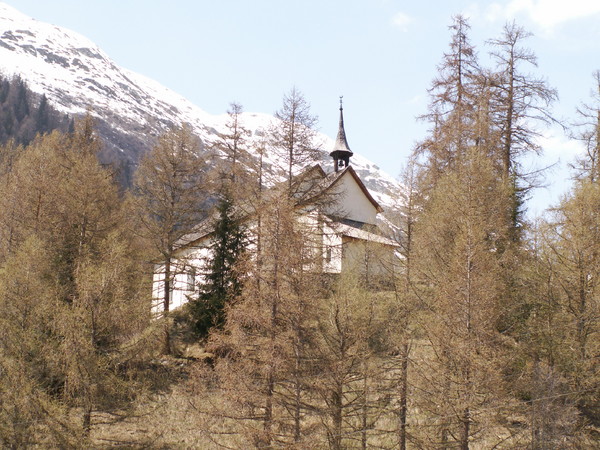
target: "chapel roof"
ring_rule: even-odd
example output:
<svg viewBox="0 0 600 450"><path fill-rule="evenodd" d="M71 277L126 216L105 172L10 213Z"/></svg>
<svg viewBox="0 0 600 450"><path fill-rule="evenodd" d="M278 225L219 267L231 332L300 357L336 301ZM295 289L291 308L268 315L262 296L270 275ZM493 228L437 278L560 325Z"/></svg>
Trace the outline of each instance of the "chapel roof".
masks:
<svg viewBox="0 0 600 450"><path fill-rule="evenodd" d="M340 97L340 116L339 121L338 132L334 146L333 150L330 154L330 156L334 156L341 154L346 154L352 157L353 153L350 149L348 144L344 127L342 97Z"/></svg>

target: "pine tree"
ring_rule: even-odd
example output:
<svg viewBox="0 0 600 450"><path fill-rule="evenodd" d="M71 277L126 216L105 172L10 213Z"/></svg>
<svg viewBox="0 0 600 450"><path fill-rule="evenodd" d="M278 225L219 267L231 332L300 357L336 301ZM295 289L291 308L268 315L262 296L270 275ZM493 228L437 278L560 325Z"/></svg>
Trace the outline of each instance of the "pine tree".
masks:
<svg viewBox="0 0 600 450"><path fill-rule="evenodd" d="M44 93L41 98L37 109L35 113L35 127L38 133L45 134L51 129L47 98Z"/></svg>
<svg viewBox="0 0 600 450"><path fill-rule="evenodd" d="M48 102L45 94L39 95L32 92L24 81L17 76L11 80L4 79L0 76L0 143L5 143L12 138L18 144L27 145L32 142L37 134L44 134L56 129L66 131L69 118L58 113Z"/></svg>
<svg viewBox="0 0 600 450"><path fill-rule="evenodd" d="M212 242L206 268L206 273L200 288L200 293L197 299L190 305L195 322L195 329L200 337L206 337L212 327L221 328L225 322L226 306L241 294L243 276L240 272L239 264L244 255L247 241L245 228L234 210L234 204L230 193L226 190L222 196L217 207L218 217L213 227Z"/></svg>
<svg viewBox="0 0 600 450"><path fill-rule="evenodd" d="M14 111L17 122L21 122L25 117L29 115L30 111L29 96L28 90L24 81L19 77L17 77L13 80L15 100L14 107Z"/></svg>

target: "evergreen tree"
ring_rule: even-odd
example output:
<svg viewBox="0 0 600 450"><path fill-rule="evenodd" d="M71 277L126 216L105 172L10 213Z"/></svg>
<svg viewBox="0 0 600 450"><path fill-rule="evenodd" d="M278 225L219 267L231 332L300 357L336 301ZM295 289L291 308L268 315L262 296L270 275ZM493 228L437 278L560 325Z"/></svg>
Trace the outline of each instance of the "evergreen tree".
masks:
<svg viewBox="0 0 600 450"><path fill-rule="evenodd" d="M44 134L56 129L66 131L69 118L58 113L48 102L44 93L40 96L32 92L20 77L16 77L11 80L5 79L0 76L0 143L4 143L11 139L20 144L26 145L33 141L37 134Z"/></svg>
<svg viewBox="0 0 600 450"><path fill-rule="evenodd" d="M29 94L26 84L20 77L16 77L13 81L14 102L14 112L17 122L21 122L25 117L29 115L30 111Z"/></svg>
<svg viewBox="0 0 600 450"><path fill-rule="evenodd" d="M44 134L50 131L50 121L49 114L47 97L43 94L40 100L40 102L35 114L35 126L38 133Z"/></svg>
<svg viewBox="0 0 600 450"><path fill-rule="evenodd" d="M226 189L220 200L217 208L218 218L215 223L209 257L206 266L206 274L200 286L200 295L190 305L195 321L195 329L200 337L206 337L210 329L214 327L221 328L225 322L226 307L240 295L242 288L242 276L239 265L240 261L243 257L247 243L245 227L237 216L231 194Z"/></svg>

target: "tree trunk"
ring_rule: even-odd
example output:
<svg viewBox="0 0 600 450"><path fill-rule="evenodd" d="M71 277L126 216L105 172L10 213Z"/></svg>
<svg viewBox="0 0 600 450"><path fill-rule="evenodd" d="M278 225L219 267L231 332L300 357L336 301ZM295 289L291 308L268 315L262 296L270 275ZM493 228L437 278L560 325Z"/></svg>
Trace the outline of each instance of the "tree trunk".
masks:
<svg viewBox="0 0 600 450"><path fill-rule="evenodd" d="M449 449L449 436L450 434L448 424L448 418L442 417L441 421L440 434L441 449L445 450ZM442 392L442 398L448 399L450 394L450 381L447 379L442 381L443 385ZM446 407L445 412L450 411Z"/></svg>
<svg viewBox="0 0 600 450"><path fill-rule="evenodd" d="M471 420L470 419L470 412L469 407L465 408L462 423L463 421L463 429L461 441L461 450L468 450L469 448L470 425Z"/></svg>
<svg viewBox="0 0 600 450"><path fill-rule="evenodd" d="M267 382L267 386L265 406L265 412L263 426L264 434L264 438L260 444L260 448L270 449L272 442L273 409L274 378L272 373L273 369L272 366L268 375Z"/></svg>
<svg viewBox="0 0 600 450"><path fill-rule="evenodd" d="M406 436L407 408L408 386L407 387L408 379L408 367L409 345L406 341L403 346L401 357L402 359L400 377L400 400L399 423L399 450L406 450Z"/></svg>
<svg viewBox="0 0 600 450"><path fill-rule="evenodd" d="M171 295L171 259L170 257L166 259L165 264L164 292L163 295L163 318L164 322L163 337L163 349L162 353L165 355L171 355L171 339L168 320L167 320L170 307Z"/></svg>
<svg viewBox="0 0 600 450"><path fill-rule="evenodd" d="M331 444L333 450L342 450L342 406L343 392L342 385L338 383L332 397L333 417L333 426Z"/></svg>
<svg viewBox="0 0 600 450"><path fill-rule="evenodd" d="M366 362L364 365L363 384L363 402L362 407L361 446L363 450L367 449L368 438L367 434L368 422L368 401L369 397L368 386L368 370Z"/></svg>
<svg viewBox="0 0 600 450"><path fill-rule="evenodd" d="M264 424L263 428L265 432L265 441L262 447L270 449L272 444L273 412L273 399L275 388L275 369L271 361L268 368L267 381ZM278 305L277 296L273 296L271 307L270 330L270 339L272 348L275 348L276 334L276 328L278 312ZM275 274L274 281L273 291L278 292L277 276ZM277 261L276 261L273 269L277 274L278 266ZM261 255L258 254L259 265L261 260ZM259 236L263 230L259 229Z"/></svg>
<svg viewBox="0 0 600 450"><path fill-rule="evenodd" d="M586 342L587 338L586 329L586 318L587 300L586 296L587 278L588 276L582 268L579 275L579 296L577 320L577 338L579 349L579 354L581 362L584 363L587 357L586 352Z"/></svg>
<svg viewBox="0 0 600 450"><path fill-rule="evenodd" d="M301 395L300 368L300 349L296 348L295 362L294 399L294 441L299 442L301 435ZM298 342L297 346L301 345Z"/></svg>
<svg viewBox="0 0 600 450"><path fill-rule="evenodd" d="M83 432L84 436L88 437L89 438L91 430L92 407L90 403L89 404L84 406L83 416L82 421Z"/></svg>

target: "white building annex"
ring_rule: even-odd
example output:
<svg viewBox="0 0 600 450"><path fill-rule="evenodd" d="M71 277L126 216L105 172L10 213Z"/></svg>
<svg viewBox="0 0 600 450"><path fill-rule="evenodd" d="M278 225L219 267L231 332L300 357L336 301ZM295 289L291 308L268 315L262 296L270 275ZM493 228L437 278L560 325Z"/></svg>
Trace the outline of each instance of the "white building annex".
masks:
<svg viewBox="0 0 600 450"><path fill-rule="evenodd" d="M333 160L333 171L328 173L318 164L309 168L297 177L297 183L310 183L312 187L309 195L298 201L299 219L317 225L321 231L319 235L322 261L318 266L320 271L334 276L358 266L365 267L374 275L390 270L390 266L398 246L396 242L381 235L377 227L377 214L384 211L372 196L350 164L350 158L353 154L348 145L345 134L343 118L343 109L340 103L340 117L338 134L333 150L330 154ZM177 309L187 302L195 295L202 280L201 274L210 255L212 228L208 220L199 225L195 233L189 237L179 250L177 260L173 262L169 310ZM156 264L153 282L153 312L160 314L164 309L164 266ZM254 220L249 216L247 226L251 234ZM326 195L329 201L321 202L317 200Z"/></svg>

